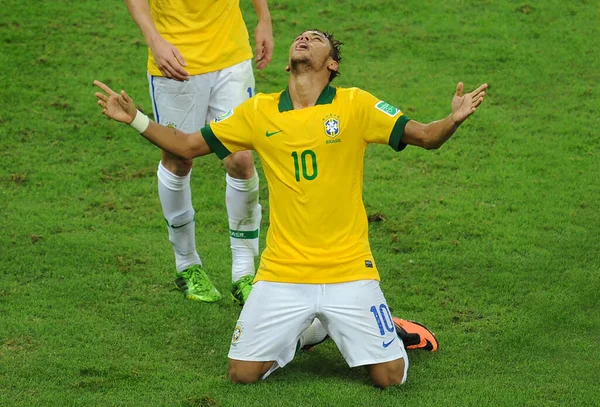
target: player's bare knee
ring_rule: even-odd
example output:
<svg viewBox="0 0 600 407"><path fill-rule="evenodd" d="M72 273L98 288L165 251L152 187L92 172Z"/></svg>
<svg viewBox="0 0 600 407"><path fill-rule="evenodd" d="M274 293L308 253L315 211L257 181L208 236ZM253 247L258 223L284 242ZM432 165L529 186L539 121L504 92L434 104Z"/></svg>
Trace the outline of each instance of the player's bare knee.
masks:
<svg viewBox="0 0 600 407"><path fill-rule="evenodd" d="M398 385L403 383L403 373L398 374L394 374L378 376L377 377L371 376L371 378L373 385L381 389L385 389L391 386Z"/></svg>
<svg viewBox="0 0 600 407"><path fill-rule="evenodd" d="M260 380L268 368L263 362L249 362L229 359L229 377L232 382L242 384L248 384L255 383Z"/></svg>
<svg viewBox="0 0 600 407"><path fill-rule="evenodd" d="M226 170L230 177L238 179L251 179L254 175L254 162L252 152L248 151L242 151L230 155L223 160Z"/></svg>
<svg viewBox="0 0 600 407"><path fill-rule="evenodd" d="M384 389L394 385L402 384L405 380L405 364L404 359L398 359L398 360L370 366L369 371L372 383L377 387Z"/></svg>
<svg viewBox="0 0 600 407"><path fill-rule="evenodd" d="M165 151L162 151L162 165L169 171L174 174L178 176L185 176L192 170L193 160L189 160L178 157Z"/></svg>
<svg viewBox="0 0 600 407"><path fill-rule="evenodd" d="M250 372L234 368L230 368L229 373L230 380L234 383L241 384L248 384L255 383L259 380L261 376Z"/></svg>
<svg viewBox="0 0 600 407"><path fill-rule="evenodd" d="M377 387L384 389L388 388L388 387L401 384L403 381L403 373L398 374L392 374L385 376L371 377L373 384Z"/></svg>

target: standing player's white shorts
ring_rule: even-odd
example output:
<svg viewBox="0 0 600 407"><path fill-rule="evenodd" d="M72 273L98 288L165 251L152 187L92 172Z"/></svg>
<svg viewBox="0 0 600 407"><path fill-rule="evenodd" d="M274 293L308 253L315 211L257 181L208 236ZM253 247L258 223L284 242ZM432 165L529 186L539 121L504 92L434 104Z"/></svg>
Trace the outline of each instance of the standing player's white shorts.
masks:
<svg viewBox="0 0 600 407"><path fill-rule="evenodd" d="M190 76L189 81L179 81L165 77L148 75L149 86L155 121L160 124L174 127L182 131L190 133L199 130L216 117L236 107L255 94L255 81L252 68L251 60L247 60L222 70L203 74Z"/></svg>
<svg viewBox="0 0 600 407"><path fill-rule="evenodd" d="M283 367L293 359L300 336L309 326L315 318L319 319L335 343L350 367L382 363L402 358L405 364L404 381L407 375L408 360L404 345L396 333L390 312L377 280L361 280L352 282L332 284L297 284L260 281L255 283L236 324L228 357L235 360L265 362L274 361L273 367L265 374L263 378L279 367Z"/></svg>

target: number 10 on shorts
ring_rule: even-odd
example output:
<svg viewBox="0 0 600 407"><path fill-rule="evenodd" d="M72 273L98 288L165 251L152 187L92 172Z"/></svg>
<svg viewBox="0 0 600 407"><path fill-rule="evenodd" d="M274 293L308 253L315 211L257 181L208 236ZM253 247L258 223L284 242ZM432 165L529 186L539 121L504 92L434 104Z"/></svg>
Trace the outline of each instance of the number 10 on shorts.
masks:
<svg viewBox="0 0 600 407"><path fill-rule="evenodd" d="M380 304L379 307L373 305L370 310L374 317L378 326L380 334L383 336L386 334L386 331L391 332L395 332L395 328L393 322L391 314L386 304Z"/></svg>

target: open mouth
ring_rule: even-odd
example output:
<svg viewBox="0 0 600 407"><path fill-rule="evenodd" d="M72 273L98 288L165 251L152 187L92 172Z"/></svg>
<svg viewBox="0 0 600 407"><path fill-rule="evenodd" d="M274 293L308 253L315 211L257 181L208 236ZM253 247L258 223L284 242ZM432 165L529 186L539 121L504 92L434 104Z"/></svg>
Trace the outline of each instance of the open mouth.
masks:
<svg viewBox="0 0 600 407"><path fill-rule="evenodd" d="M298 50L308 50L309 48L308 43L304 42L300 42L296 45L295 49Z"/></svg>

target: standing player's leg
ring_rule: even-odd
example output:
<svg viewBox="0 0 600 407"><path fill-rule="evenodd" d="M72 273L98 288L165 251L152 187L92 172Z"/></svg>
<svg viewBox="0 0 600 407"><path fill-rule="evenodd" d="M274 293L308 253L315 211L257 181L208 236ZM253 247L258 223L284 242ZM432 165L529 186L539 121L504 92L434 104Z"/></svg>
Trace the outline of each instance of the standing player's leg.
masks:
<svg viewBox="0 0 600 407"><path fill-rule="evenodd" d="M218 301L221 296L209 279L202 267L202 262L196 250L195 235L195 213L192 203L190 180L192 160L184 160L162 150L162 158L157 170L159 198L168 229L169 237L175 256L177 273L175 283L187 298L208 302ZM188 132L196 131L204 125L208 103L208 93L204 97L197 90L203 88L197 83L205 79L200 76L191 76L189 81L181 82L162 77L148 76L155 120L161 124ZM211 89L209 84L206 88Z"/></svg>
<svg viewBox="0 0 600 407"><path fill-rule="evenodd" d="M247 298L251 289L255 270L254 258L259 255L259 231L261 219L261 207L259 203L259 180L254 166L253 155L249 150L230 155L223 161L227 172L226 179L226 205L229 219L230 239L232 254L232 295L235 301L243 305ZM253 95L255 83L252 68L251 61L249 60L217 72L216 82L211 93L208 112L208 121L234 108Z"/></svg>

